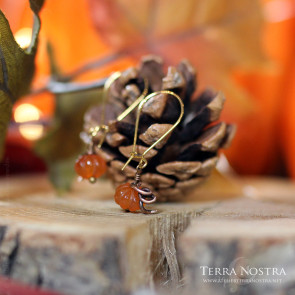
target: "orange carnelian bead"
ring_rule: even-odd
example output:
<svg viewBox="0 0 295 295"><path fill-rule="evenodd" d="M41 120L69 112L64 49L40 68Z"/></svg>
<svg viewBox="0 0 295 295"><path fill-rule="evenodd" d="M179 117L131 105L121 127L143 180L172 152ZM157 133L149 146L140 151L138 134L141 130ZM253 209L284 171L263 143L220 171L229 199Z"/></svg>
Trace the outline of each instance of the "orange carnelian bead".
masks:
<svg viewBox="0 0 295 295"><path fill-rule="evenodd" d="M104 174L106 172L106 168L107 168L105 160L99 156L95 154L85 154L87 155L83 155L78 158L75 164L75 170L77 174L85 179L88 179L92 177L97 178Z"/></svg>
<svg viewBox="0 0 295 295"><path fill-rule="evenodd" d="M135 189L132 188L130 183L125 183L117 187L114 198L116 203L121 206L122 209L129 210L130 212L134 212L141 209L140 208L139 201L140 201L138 193Z"/></svg>

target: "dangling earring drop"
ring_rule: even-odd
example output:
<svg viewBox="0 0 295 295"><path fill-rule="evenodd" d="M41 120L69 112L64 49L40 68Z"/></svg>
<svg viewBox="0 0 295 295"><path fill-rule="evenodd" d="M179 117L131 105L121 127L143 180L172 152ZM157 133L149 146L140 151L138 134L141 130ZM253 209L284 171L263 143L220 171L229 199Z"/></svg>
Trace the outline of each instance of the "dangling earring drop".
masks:
<svg viewBox="0 0 295 295"><path fill-rule="evenodd" d="M130 183L125 183L117 187L114 198L116 203L123 209L127 210L131 212L135 212L139 210L145 214L156 213L156 210L147 210L144 205L153 203L156 201L156 197L150 189L146 187L141 187L141 176L142 170L146 167L148 163L145 155L175 129L179 123L180 123L184 113L184 107L183 103L181 99L178 95L173 92L166 90L154 92L144 98L139 105L137 112L136 122L135 126L134 139L132 151L129 158L121 170L124 170L129 163L134 159L140 160L138 166L137 164L134 182ZM180 105L180 115L178 119L173 126L156 141L147 149L142 154L138 154L136 150L137 137L138 133L140 115L143 107L146 102L153 97L160 94L166 94L174 96L178 101Z"/></svg>
<svg viewBox="0 0 295 295"><path fill-rule="evenodd" d="M75 164L75 170L78 175L84 179L88 179L90 183L95 183L97 178L101 176L105 173L107 168L105 160L100 156L96 154L95 155L93 140L91 140L91 142L88 146L88 153L86 154L81 155L77 160ZM90 136L93 138L98 131L94 130L90 132Z"/></svg>
<svg viewBox="0 0 295 295"><path fill-rule="evenodd" d="M116 72L111 75L105 83L103 97L101 117L101 124L95 127L90 128L88 134L90 138L87 148L87 153L80 156L77 160L75 164L75 170L78 175L83 179L88 179L90 183L95 183L96 179L103 175L107 171L107 166L105 160L100 156L96 154L94 148L95 148L94 139L100 131L102 134L97 147L100 148L104 142L106 136L109 131L109 127L105 124L105 120L106 102L108 94L109 89L113 82L121 76L121 72ZM117 117L117 121L123 120L129 113L133 111L144 98L148 91L148 84L146 79L144 79L144 89L141 95L121 114Z"/></svg>

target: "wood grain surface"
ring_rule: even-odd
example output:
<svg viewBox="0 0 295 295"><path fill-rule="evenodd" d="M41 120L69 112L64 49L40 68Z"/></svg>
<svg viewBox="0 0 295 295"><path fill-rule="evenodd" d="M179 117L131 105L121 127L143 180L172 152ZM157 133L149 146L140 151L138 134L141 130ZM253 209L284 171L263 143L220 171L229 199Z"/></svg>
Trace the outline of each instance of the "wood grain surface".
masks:
<svg viewBox="0 0 295 295"><path fill-rule="evenodd" d="M223 265L230 264L233 259L241 256L252 257L256 253L271 251L273 244L281 244L276 255L280 256L287 245L295 240L294 220L295 206L293 198L295 194L294 185L282 180L226 179L219 175L199 189L191 194L182 203L159 203L152 206L160 212L150 216L124 212L112 201L113 189L105 179L93 185L86 183L76 183L73 191L62 196L57 196L44 176L7 177L0 180L0 275L8 277L26 284L71 295L79 294L130 294L144 288L148 289L167 290L168 286L174 290L182 290L192 295L197 288L210 292L201 294L211 294L219 285L203 284L201 275L196 275L200 262L209 264L223 257ZM270 257L265 254L259 262L269 261ZM292 254L288 266L295 266ZM287 251L282 262L283 264L289 255ZM289 284L295 277L290 273ZM239 246L231 248L232 242ZM278 258L274 262L282 261Z"/></svg>

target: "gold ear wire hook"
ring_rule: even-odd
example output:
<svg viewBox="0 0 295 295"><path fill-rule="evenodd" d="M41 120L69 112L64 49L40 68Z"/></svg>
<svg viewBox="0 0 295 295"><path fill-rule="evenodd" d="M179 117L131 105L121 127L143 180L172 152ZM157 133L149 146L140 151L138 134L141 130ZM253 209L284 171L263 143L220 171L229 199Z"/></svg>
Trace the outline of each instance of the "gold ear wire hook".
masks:
<svg viewBox="0 0 295 295"><path fill-rule="evenodd" d="M103 134L97 146L99 147L100 149L105 139L107 133L109 129L108 127L105 123L106 103L109 89L113 82L121 76L121 73L119 72L115 72L109 77L105 83L103 91L103 97L101 115L101 120L100 125L99 125L94 128L90 129L90 132L93 138L100 130L101 132L102 130Z"/></svg>
<svg viewBox="0 0 295 295"><path fill-rule="evenodd" d="M103 94L102 110L101 115L101 126L104 125L105 121L105 117L106 103L109 89L114 81L118 79L121 75L121 72L120 72L116 71L118 72L113 73L106 81L104 85Z"/></svg>
<svg viewBox="0 0 295 295"><path fill-rule="evenodd" d="M140 159L140 161L137 167L137 169L142 169L147 166L147 161L145 157L146 154L160 142L177 127L178 124L180 123L184 113L184 107L183 103L181 99L178 95L171 91L167 90L163 90L161 91L153 92L144 98L139 105L137 112L137 116L136 119L134 137L133 148L129 158L121 170L123 171L130 162L134 159ZM136 147L137 139L139 124L140 115L143 107L146 102L153 97L158 95L160 94L166 94L174 96L178 101L180 105L181 110L180 111L180 115L178 119L171 128L167 131L155 142L141 155L136 152Z"/></svg>
<svg viewBox="0 0 295 295"><path fill-rule="evenodd" d="M101 117L101 124L94 129L94 133L92 133L92 136L95 136L99 131L103 131L103 135L100 140L98 144L99 149L102 145L109 130L109 127L105 124L105 120L106 104L109 88L110 88L113 82L121 76L121 72L115 72L109 77L105 83L103 93L103 99ZM144 89L142 93L126 110L117 117L117 121L120 121L124 119L127 115L133 111L146 95L148 91L148 82L146 78L144 78Z"/></svg>
<svg viewBox="0 0 295 295"><path fill-rule="evenodd" d="M148 82L146 78L143 78L144 82L144 89L142 93L127 109L117 117L117 121L121 121L123 119L130 113L134 110L147 94L148 92Z"/></svg>

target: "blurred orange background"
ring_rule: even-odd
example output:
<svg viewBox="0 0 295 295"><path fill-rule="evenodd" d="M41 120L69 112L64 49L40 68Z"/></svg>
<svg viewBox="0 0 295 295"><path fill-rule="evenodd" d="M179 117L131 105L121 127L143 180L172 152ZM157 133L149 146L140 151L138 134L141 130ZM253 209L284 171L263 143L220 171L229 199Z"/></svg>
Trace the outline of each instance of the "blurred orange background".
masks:
<svg viewBox="0 0 295 295"><path fill-rule="evenodd" d="M295 177L295 33L295 0L228 1L226 6L224 1L209 0L205 6L198 3L202 1L172 1L132 0L123 1L89 0L64 1L48 0L40 14L42 24L39 47L36 63L36 72L33 88L40 88L48 82L50 71L47 49L48 42L52 45L57 63L61 72L65 74L72 73L86 64L112 56L118 52L122 53L116 59L82 73L76 80L89 81L105 77L115 70L121 70L136 64L142 54L155 53L162 56L166 65L175 64L182 58L188 58L197 68L200 88L211 86L226 93L227 100L222 119L237 124L238 128L236 137L231 147L225 153L233 169L240 174L269 174ZM46 169L40 160L31 151L32 142L17 129L10 128L7 139L6 155L3 161L25 167L16 172L27 172ZM32 27L32 14L27 0L0 0L0 7L8 19L15 36L21 29ZM54 95L45 92L37 95L30 95L19 100L14 109L25 103L35 106L39 112L41 120L50 118L54 112ZM202 17L187 16L193 6L196 10L203 8ZM24 154L20 150L25 151L29 155L24 162ZM240 19L240 14L246 17Z"/></svg>

